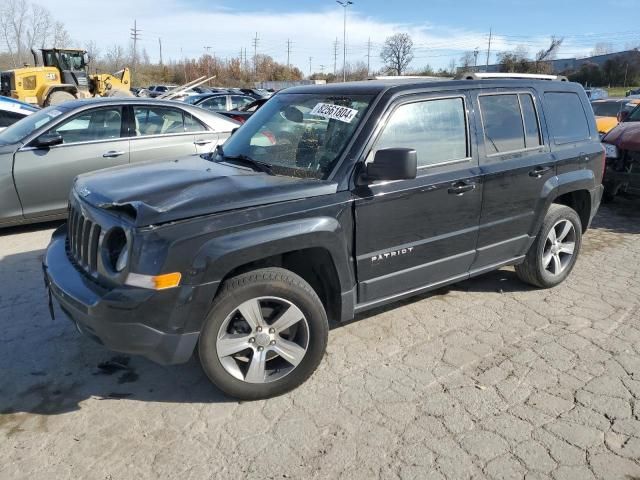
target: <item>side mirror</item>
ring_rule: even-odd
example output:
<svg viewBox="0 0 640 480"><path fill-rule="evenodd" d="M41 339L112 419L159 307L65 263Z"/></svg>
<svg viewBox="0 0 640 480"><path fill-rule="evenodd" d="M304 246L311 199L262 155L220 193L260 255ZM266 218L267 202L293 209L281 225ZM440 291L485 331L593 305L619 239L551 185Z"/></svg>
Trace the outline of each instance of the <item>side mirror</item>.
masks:
<svg viewBox="0 0 640 480"><path fill-rule="evenodd" d="M56 132L46 132L35 139L32 143L32 145L38 148L49 148L49 147L61 144L64 142L62 135Z"/></svg>
<svg viewBox="0 0 640 480"><path fill-rule="evenodd" d="M629 116L630 111L622 111L618 113L617 118L618 122L624 122Z"/></svg>
<svg viewBox="0 0 640 480"><path fill-rule="evenodd" d="M405 148L389 148L376 151L373 162L366 165L366 178L368 181L385 180L387 181L396 180L415 179L417 175L417 153L415 149Z"/></svg>

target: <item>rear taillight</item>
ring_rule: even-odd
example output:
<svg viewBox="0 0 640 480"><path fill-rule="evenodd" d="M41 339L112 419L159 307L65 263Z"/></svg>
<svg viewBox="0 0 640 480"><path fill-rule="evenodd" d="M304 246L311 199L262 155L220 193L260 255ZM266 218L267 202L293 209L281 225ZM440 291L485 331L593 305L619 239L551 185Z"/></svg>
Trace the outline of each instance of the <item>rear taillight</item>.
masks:
<svg viewBox="0 0 640 480"><path fill-rule="evenodd" d="M245 123L246 121L247 120L243 117L238 115L231 115L231 118L241 123Z"/></svg>

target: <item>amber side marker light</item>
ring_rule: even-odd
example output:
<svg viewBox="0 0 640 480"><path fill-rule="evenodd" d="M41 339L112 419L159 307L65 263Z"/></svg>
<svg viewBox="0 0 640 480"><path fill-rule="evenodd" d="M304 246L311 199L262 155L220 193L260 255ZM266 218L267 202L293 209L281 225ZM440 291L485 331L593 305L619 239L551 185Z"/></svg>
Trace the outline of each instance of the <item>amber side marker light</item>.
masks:
<svg viewBox="0 0 640 480"><path fill-rule="evenodd" d="M129 273L125 282L127 285L134 286L156 290L163 290L173 288L179 286L181 279L181 272L175 272L171 273L153 276L133 273Z"/></svg>

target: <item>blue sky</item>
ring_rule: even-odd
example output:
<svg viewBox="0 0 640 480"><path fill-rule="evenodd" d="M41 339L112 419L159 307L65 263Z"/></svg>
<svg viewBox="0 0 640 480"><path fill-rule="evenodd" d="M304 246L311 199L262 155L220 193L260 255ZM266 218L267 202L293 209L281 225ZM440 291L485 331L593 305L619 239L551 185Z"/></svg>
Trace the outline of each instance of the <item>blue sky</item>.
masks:
<svg viewBox="0 0 640 480"><path fill-rule="evenodd" d="M415 41L415 59L410 67L419 68L428 64L436 68L448 66L452 59L458 61L465 51L479 49L479 62L485 62L489 27L494 33L491 61L495 61L495 53L520 47L528 50L531 55L548 43L550 35L564 36L565 40L558 57L586 56L598 42L610 43L616 51L632 45L640 47L640 30L631 22L626 22L623 11L636 11L640 0L575 1L549 0L525 1L486 0L478 1L456 0L354 0L354 5L349 7L347 49L349 62L367 61L367 43L371 38L371 69L380 68L379 52L384 39L395 32L408 32ZM338 64L342 62L342 8L332 0L246 0L241 2L228 0L135 0L136 8L132 9L130 0L111 0L109 8L101 10L100 21L87 21L87 12L64 0L44 0L43 4L51 9L66 25L73 38L96 41L105 50L119 38L124 45L135 16L142 33L142 45L153 59L157 57L158 37L162 38L164 57L177 59L183 56L199 56L207 45L219 57L239 56L241 48L246 48L249 56L253 54L252 39L258 33L258 52L273 56L277 61L286 62L286 41L292 41L291 62L308 74L310 60L312 71L333 71L333 43L338 37L340 54Z"/></svg>

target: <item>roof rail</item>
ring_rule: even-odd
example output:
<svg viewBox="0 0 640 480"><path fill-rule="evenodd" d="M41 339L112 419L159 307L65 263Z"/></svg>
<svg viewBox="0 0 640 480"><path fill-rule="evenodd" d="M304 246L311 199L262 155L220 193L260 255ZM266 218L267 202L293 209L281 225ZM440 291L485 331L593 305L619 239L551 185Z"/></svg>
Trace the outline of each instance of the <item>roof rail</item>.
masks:
<svg viewBox="0 0 640 480"><path fill-rule="evenodd" d="M567 76L556 75L538 74L516 73L490 73L470 72L466 72L455 77L458 79L472 80L495 79L524 79L539 80L562 81L568 81Z"/></svg>

